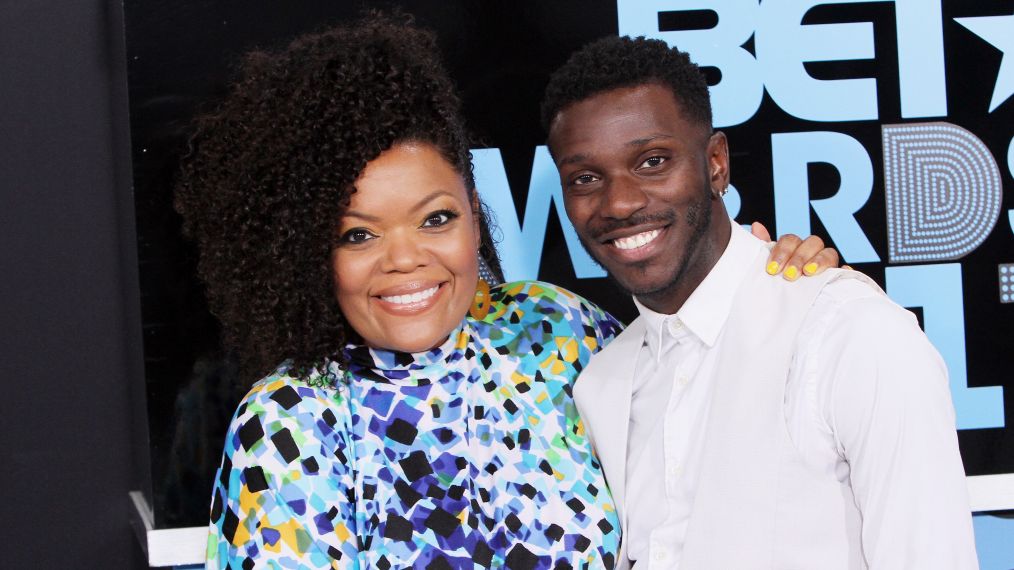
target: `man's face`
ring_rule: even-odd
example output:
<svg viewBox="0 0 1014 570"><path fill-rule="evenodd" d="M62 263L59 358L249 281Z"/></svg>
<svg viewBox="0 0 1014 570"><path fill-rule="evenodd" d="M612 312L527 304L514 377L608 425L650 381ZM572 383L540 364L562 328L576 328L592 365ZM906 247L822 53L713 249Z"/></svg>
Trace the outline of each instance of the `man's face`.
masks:
<svg viewBox="0 0 1014 570"><path fill-rule="evenodd" d="M622 287L638 297L664 294L701 260L700 249L709 245L705 238L714 214L726 215L720 205L712 212L717 193L728 185L728 156L725 136L687 117L668 88L653 84L607 91L566 107L553 119L548 140L560 175L567 212L585 248Z"/></svg>

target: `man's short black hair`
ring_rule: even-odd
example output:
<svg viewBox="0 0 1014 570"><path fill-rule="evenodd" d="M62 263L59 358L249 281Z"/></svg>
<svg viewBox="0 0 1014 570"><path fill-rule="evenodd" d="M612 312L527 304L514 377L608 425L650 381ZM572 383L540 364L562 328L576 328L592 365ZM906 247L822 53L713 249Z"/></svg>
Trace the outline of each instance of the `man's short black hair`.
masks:
<svg viewBox="0 0 1014 570"><path fill-rule="evenodd" d="M614 89L649 84L655 84L669 88L686 114L709 129L712 125L712 114L707 83L703 74L686 53L670 47L663 41L654 39L608 36L590 43L571 55L567 62L552 74L544 96L541 108L542 124L547 133L555 116L566 107L600 93Z"/></svg>

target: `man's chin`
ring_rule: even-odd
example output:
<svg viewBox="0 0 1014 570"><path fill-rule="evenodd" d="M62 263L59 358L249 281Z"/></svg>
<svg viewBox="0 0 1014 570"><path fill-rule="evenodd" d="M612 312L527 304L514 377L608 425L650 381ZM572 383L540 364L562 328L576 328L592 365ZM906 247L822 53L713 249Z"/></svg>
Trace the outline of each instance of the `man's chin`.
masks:
<svg viewBox="0 0 1014 570"><path fill-rule="evenodd" d="M645 260L631 264L618 264L621 270L615 271L609 266L615 264L602 253L595 248L589 247L587 242L581 239L582 244L587 252L600 266L606 270L607 276L614 284L626 293L635 296L648 296L663 292L673 285L674 275L656 275L652 276L645 274L652 271L652 260Z"/></svg>
<svg viewBox="0 0 1014 570"><path fill-rule="evenodd" d="M671 286L673 281L671 277L667 278L658 277L650 279L643 275L635 276L625 275L607 270L607 276L620 288L628 294L639 297L644 296L651 296L665 291Z"/></svg>

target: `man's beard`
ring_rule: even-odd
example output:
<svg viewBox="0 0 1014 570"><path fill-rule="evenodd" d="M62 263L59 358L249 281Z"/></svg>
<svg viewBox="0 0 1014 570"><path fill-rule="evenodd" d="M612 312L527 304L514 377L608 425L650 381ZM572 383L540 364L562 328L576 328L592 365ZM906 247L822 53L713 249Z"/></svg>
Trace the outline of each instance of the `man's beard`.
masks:
<svg viewBox="0 0 1014 570"><path fill-rule="evenodd" d="M660 294L672 289L683 277L691 260L696 252L702 239L710 226L712 210L712 195L706 188L701 199L688 207L683 222L694 230L689 237L681 259L675 261L671 275L661 284L635 288L616 277L594 253L584 238L579 235L579 240L586 251L607 273L607 277L628 294L638 297L649 297ZM644 215L596 228L591 234L600 235L625 227L635 226L656 221L666 221L672 227L681 222L677 213L673 209L667 211ZM631 270L645 271L652 261L647 260L630 264L626 266Z"/></svg>

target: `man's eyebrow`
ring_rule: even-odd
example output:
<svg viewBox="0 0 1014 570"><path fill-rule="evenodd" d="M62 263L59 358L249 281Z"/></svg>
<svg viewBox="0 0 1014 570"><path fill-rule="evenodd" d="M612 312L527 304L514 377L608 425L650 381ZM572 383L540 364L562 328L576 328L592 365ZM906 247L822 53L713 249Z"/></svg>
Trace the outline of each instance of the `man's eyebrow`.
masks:
<svg viewBox="0 0 1014 570"><path fill-rule="evenodd" d="M412 211L420 209L428 203L442 195L453 195L453 193L447 190L440 189L430 193L419 200L408 210ZM376 222L380 220L380 217L352 210L346 210L343 215L349 217L353 217L370 222Z"/></svg>
<svg viewBox="0 0 1014 570"><path fill-rule="evenodd" d="M626 147L638 147L660 139L675 139L672 135L663 134L659 133L636 139L631 140L623 144ZM577 153L564 158L559 162L560 166L571 164L584 161L588 159L589 155L582 153Z"/></svg>
<svg viewBox="0 0 1014 570"><path fill-rule="evenodd" d="M577 154L569 155L561 160L560 163L562 165L570 164L584 161L588 159L588 154L579 153Z"/></svg>
<svg viewBox="0 0 1014 570"><path fill-rule="evenodd" d="M659 139L673 139L674 137L670 135L662 134L656 134L646 137L632 140L626 143L625 146L632 147L641 146L643 145Z"/></svg>

